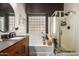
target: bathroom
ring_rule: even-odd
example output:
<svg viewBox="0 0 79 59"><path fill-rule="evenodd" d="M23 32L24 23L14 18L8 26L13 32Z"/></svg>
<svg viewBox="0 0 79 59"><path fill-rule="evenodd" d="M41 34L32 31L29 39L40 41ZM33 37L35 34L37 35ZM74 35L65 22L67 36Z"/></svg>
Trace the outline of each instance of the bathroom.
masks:
<svg viewBox="0 0 79 59"><path fill-rule="evenodd" d="M12 20L14 20L12 24L12 25L10 24L8 25L11 25L11 27L9 27L9 31L8 28L8 27L4 25L4 21L1 25L1 22L0 23L0 35L4 35L9 33L14 32L16 33L16 36L29 36L29 56L53 56L58 55L56 56L67 55L78 55L78 47L77 45L79 44L78 41L78 34L77 36L78 27L77 29L78 23L78 14L79 16L78 11L79 13L78 8L79 4L71 3L7 3L10 4L14 11L14 15ZM1 6L5 6L5 2L4 4ZM8 22L6 21L7 25L6 23L7 26L8 24ZM0 40L1 42L1 38ZM1 21L1 18L0 20Z"/></svg>
<svg viewBox="0 0 79 59"><path fill-rule="evenodd" d="M62 4L26 4L26 8L27 6L26 10L28 10L25 12L28 12L27 17L28 17L27 20L29 22L26 24L30 26L27 27L27 32L28 32L30 36L29 37L30 55L34 55L41 56L41 55L45 56L48 55L46 56L59 55L77 55L76 48L76 40L75 36L76 38L76 32L75 34L76 28L75 30L76 25L74 24L75 22L76 11L74 10L65 10L71 7L66 6L69 4L64 4L60 3ZM47 45L49 46L44 46L45 42L44 44L43 39L42 37L43 35L47 35L49 39L47 40L46 41L46 45ZM55 45L54 47L55 43L53 42L53 38L56 38L57 40L57 50L58 51L54 52ZM52 42L51 46L49 45L48 44L48 40L51 39L50 42L51 40L50 44ZM44 23L45 21L44 19L46 19L46 22L47 23ZM35 25L36 25L38 25L37 27L39 28L36 28ZM46 24L45 26L43 25L40 24L45 24ZM46 27L46 33L45 31L44 27L45 29ZM45 14L46 18L44 17ZM40 25L40 26L39 27L39 23ZM72 43L69 42L71 41ZM54 9L55 7L55 11ZM39 20L40 18L40 22ZM42 46L43 44L43 48ZM39 21L36 21L37 20ZM50 53L51 52L53 53Z"/></svg>

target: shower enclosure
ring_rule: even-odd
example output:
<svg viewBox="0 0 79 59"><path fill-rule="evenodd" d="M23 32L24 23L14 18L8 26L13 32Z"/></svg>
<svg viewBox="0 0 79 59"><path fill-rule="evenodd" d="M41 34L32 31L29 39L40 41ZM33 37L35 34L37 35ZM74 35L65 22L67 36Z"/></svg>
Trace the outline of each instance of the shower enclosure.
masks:
<svg viewBox="0 0 79 59"><path fill-rule="evenodd" d="M49 34L52 35L53 35L57 38L58 46L57 52L60 53L76 53L76 45L75 32L75 15L76 13L72 11L56 11L51 15L53 16L49 17L48 21L49 19Z"/></svg>

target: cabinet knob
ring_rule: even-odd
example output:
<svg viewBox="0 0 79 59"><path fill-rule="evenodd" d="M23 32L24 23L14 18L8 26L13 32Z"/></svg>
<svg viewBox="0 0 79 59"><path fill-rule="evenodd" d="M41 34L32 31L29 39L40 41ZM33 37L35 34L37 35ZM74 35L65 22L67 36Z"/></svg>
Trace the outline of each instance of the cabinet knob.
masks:
<svg viewBox="0 0 79 59"><path fill-rule="evenodd" d="M17 55L19 52L16 52Z"/></svg>

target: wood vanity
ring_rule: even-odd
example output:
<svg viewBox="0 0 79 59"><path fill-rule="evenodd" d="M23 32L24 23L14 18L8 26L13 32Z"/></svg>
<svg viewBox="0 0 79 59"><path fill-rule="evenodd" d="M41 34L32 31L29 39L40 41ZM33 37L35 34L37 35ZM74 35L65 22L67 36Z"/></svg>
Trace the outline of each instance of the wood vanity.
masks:
<svg viewBox="0 0 79 59"><path fill-rule="evenodd" d="M18 41L12 45L8 47L1 51L0 52L0 56L28 56L29 54L29 40L27 36L26 38L24 38Z"/></svg>

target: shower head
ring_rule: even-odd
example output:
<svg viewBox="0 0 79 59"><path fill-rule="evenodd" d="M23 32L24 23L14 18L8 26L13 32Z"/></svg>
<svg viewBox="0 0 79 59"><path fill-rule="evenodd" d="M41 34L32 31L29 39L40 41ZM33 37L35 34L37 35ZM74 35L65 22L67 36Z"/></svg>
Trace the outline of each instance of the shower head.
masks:
<svg viewBox="0 0 79 59"><path fill-rule="evenodd" d="M69 16L71 14L76 14L76 12L74 11L69 11L63 14L66 16Z"/></svg>
<svg viewBox="0 0 79 59"><path fill-rule="evenodd" d="M65 16L67 16L71 13L69 12L64 13Z"/></svg>

